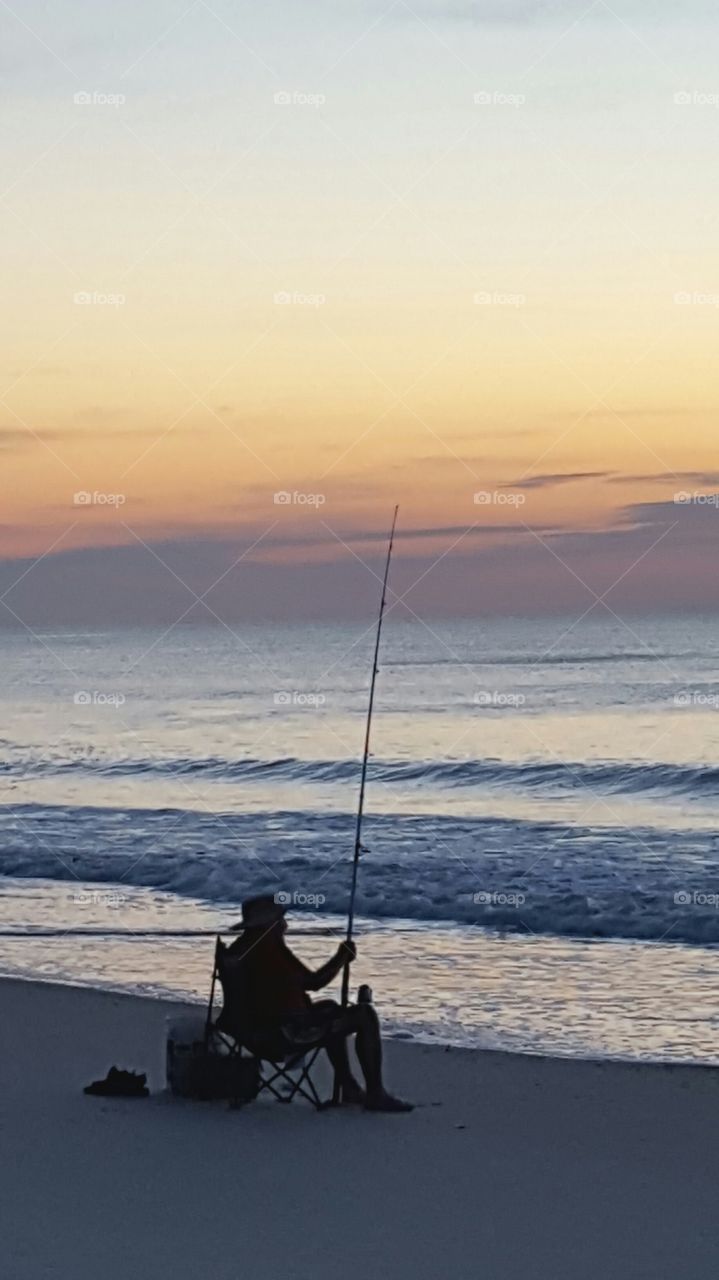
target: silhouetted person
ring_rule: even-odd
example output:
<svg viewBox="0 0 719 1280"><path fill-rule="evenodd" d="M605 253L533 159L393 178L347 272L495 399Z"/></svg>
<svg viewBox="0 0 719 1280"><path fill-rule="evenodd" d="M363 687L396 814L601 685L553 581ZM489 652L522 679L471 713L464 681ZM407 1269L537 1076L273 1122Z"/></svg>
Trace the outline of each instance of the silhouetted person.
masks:
<svg viewBox="0 0 719 1280"><path fill-rule="evenodd" d="M411 1105L390 1095L384 1087L382 1076L382 1047L379 1023L374 1007L368 1003L343 1008L333 1000L312 1001L307 993L324 988L340 974L346 962L352 962L356 956L355 944L342 943L333 957L316 971L309 970L288 947L284 937L286 931L285 908L268 895L246 900L242 906L242 936L228 948L228 959L242 962L243 1003L252 1029L268 1032L282 1031L293 1045L311 1044L313 1038L328 1038L326 1048L346 1102L360 1104L373 1111L402 1112L412 1110ZM356 1052L365 1081L364 1091L351 1072L346 1041L354 1034Z"/></svg>

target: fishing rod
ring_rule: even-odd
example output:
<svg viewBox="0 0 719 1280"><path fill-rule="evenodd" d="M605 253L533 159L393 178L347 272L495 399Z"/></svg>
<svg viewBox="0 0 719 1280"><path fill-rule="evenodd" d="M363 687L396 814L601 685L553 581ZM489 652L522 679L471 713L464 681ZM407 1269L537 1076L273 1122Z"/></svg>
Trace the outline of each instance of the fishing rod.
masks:
<svg viewBox="0 0 719 1280"><path fill-rule="evenodd" d="M355 903L360 856L362 851L361 837L372 719L381 635L386 603L387 587L396 525L399 507L395 506L389 538L375 642L365 735L355 836L346 938L346 943L351 944L353 936ZM349 991L349 960L343 969L341 1002L343 1007L347 1007Z"/></svg>

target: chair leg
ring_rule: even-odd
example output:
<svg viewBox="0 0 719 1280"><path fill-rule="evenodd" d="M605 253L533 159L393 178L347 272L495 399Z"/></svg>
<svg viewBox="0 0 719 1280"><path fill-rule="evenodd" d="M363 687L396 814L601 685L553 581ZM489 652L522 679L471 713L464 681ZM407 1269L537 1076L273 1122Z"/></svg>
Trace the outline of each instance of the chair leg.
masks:
<svg viewBox="0 0 719 1280"><path fill-rule="evenodd" d="M311 1077L310 1073L321 1049L317 1047L306 1062L299 1077L294 1080L289 1074L285 1067L280 1063L268 1061L274 1073L268 1078L263 1078L260 1085L260 1091L265 1088L269 1089L275 1098L288 1105L298 1094L303 1097L318 1110L324 1109L328 1104L322 1101ZM283 1080L289 1087L287 1094L282 1094L275 1086L276 1080Z"/></svg>
<svg viewBox="0 0 719 1280"><path fill-rule="evenodd" d="M306 1061L298 1081L298 1091L319 1110L330 1104L321 1101L311 1074L312 1070L320 1052L320 1048L316 1048Z"/></svg>
<svg viewBox="0 0 719 1280"><path fill-rule="evenodd" d="M320 1098L313 1080L308 1073L304 1073L301 1079L298 1083L298 1091L314 1106L316 1110L322 1110L332 1105L331 1099L324 1101Z"/></svg>
<svg viewBox="0 0 719 1280"><path fill-rule="evenodd" d="M275 1063L269 1063L274 1073L270 1076L261 1076L259 1093L266 1089L274 1096L277 1101L284 1103L290 1103L296 1091L294 1087L295 1082ZM275 1085L276 1080L284 1080L291 1086L291 1091L287 1094L283 1094Z"/></svg>

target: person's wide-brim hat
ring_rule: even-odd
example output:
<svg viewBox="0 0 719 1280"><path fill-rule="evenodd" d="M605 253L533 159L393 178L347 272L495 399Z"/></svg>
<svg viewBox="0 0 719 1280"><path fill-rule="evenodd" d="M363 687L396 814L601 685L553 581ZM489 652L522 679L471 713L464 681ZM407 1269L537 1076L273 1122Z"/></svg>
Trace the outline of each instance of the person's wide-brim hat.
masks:
<svg viewBox="0 0 719 1280"><path fill-rule="evenodd" d="M271 895L261 895L245 900L242 904L242 927L247 928L254 928L267 927L283 919L286 913L286 906Z"/></svg>

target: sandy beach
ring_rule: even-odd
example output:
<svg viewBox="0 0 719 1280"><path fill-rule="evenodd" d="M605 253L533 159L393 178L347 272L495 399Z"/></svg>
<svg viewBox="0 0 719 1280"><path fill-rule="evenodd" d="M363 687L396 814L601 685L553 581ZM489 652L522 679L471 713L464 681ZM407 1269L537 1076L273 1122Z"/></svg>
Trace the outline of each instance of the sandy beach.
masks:
<svg viewBox="0 0 719 1280"><path fill-rule="evenodd" d="M164 1095L164 1019L178 1005L76 988L3 979L0 985L3 1043L0 1124L3 1158L0 1192L2 1274L10 1280L102 1276L104 1280L194 1280L203 1275L232 1280L248 1273L305 1280L315 1277L490 1277L494 1280L602 1278L708 1280L716 1271L719 1236L716 1220L718 1072L712 1069L553 1060L392 1042L387 1051L390 1084L419 1104L411 1116L382 1117L349 1110L317 1114L306 1106L259 1102L234 1113L223 1104L194 1104ZM154 1095L146 1100L103 1100L83 1096L82 1087L114 1064L147 1070Z"/></svg>

